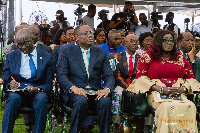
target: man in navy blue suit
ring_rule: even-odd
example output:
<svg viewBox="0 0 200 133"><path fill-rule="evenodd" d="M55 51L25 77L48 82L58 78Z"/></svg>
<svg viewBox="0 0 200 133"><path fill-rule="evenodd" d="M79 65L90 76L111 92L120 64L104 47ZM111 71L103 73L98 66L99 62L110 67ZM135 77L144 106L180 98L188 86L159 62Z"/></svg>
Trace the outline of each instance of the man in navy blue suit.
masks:
<svg viewBox="0 0 200 133"><path fill-rule="evenodd" d="M96 100L91 101L96 105L99 118L100 133L109 133L110 120L111 108L111 103L108 94L113 90L114 86L114 79L110 65L105 51L97 47L92 45L94 42L94 37L92 29L86 25L80 25L76 30L77 39L78 45L72 45L68 47L61 49L58 60L57 76L58 82L61 88L61 94L65 104L69 105L72 109L70 130L69 133L78 133L80 130L82 122L87 112L88 108L88 103L87 99L91 99L88 92L92 90ZM101 87L101 77L104 81L104 85Z"/></svg>
<svg viewBox="0 0 200 133"><path fill-rule="evenodd" d="M3 89L7 97L6 104L3 117L2 126L2 133L12 133L15 121L18 111L19 107L23 105L27 105L34 108L35 116L35 124L34 133L42 133L45 129L48 110L47 106L48 100L47 93L51 91L52 78L52 74L51 55L48 53L38 49L34 48L34 42L32 38L32 33L27 29L21 29L18 33L16 39L17 41L17 45L19 49L12 52L6 55L6 58L3 71L2 77L4 80L4 85ZM24 89L23 88L30 89L28 92L24 93L12 92L18 89Z"/></svg>

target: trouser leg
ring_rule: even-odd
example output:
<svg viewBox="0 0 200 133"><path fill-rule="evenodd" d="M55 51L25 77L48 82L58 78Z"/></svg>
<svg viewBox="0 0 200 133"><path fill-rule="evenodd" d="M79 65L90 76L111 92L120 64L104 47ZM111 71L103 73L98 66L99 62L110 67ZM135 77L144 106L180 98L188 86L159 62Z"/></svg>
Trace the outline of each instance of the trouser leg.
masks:
<svg viewBox="0 0 200 133"><path fill-rule="evenodd" d="M2 123L2 133L12 133L13 131L13 129L16 117L17 117L17 111L21 104L21 95L17 93L10 92L9 94L8 92L8 97L6 101L6 105L4 111Z"/></svg>

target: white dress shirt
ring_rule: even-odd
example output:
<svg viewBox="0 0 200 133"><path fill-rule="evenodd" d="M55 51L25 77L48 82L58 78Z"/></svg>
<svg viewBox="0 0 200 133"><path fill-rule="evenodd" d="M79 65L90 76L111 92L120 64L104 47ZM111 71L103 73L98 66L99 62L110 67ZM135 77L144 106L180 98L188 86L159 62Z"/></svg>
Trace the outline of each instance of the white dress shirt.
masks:
<svg viewBox="0 0 200 133"><path fill-rule="evenodd" d="M127 59L127 62L129 66L129 64L129 57L132 55L130 55L125 51ZM134 68L135 60L136 52L133 56L132 54L133 59L132 57L133 66ZM129 69L129 68L128 66L128 71Z"/></svg>
<svg viewBox="0 0 200 133"><path fill-rule="evenodd" d="M30 56L29 58L28 54L24 54L22 51L21 54L22 52L21 57L21 61L20 74L21 76L27 79L30 79L31 77L31 72L29 64L29 62ZM30 54L32 54L32 58L35 65L37 71L37 52L36 47Z"/></svg>

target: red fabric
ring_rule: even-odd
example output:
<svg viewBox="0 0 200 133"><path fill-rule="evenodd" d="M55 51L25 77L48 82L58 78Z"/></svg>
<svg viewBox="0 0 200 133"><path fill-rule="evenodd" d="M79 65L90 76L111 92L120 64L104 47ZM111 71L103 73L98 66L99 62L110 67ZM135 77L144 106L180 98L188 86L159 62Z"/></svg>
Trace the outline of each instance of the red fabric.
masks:
<svg viewBox="0 0 200 133"><path fill-rule="evenodd" d="M128 74L130 78L132 76L134 71L132 58L134 57L130 56L129 59L129 71ZM128 84L129 86L131 83L131 79Z"/></svg>
<svg viewBox="0 0 200 133"><path fill-rule="evenodd" d="M195 78L193 74L192 69L188 61L182 53L178 52L178 57L177 61L170 61L169 58L158 61L152 60L150 53L150 52L146 51L141 57L140 64L139 62L137 70L136 79L137 79L142 76L146 76L150 78L151 79L160 79L160 81L164 83L167 87L171 87L175 82L176 84L177 79L180 78L186 79Z"/></svg>
<svg viewBox="0 0 200 133"><path fill-rule="evenodd" d="M129 70L128 75L131 77L132 76L134 71L132 58L134 57L130 56L129 59Z"/></svg>

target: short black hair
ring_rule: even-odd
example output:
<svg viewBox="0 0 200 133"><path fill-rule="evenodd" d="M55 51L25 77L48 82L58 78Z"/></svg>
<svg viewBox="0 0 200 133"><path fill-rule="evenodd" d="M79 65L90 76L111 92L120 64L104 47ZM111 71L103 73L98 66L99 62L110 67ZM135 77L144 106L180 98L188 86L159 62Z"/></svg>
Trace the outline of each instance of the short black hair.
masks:
<svg viewBox="0 0 200 133"><path fill-rule="evenodd" d="M88 7L88 11L95 10L96 10L96 6L92 4L91 3Z"/></svg>
<svg viewBox="0 0 200 133"><path fill-rule="evenodd" d="M71 29L75 29L72 27L66 27L64 30L65 35L67 31Z"/></svg>
<svg viewBox="0 0 200 133"><path fill-rule="evenodd" d="M56 33L54 40L54 44L59 45L60 45L60 38L62 34L64 31L64 29L59 29Z"/></svg>
<svg viewBox="0 0 200 133"><path fill-rule="evenodd" d="M124 3L126 4L124 5L129 4L133 5L131 1L127 1Z"/></svg>

